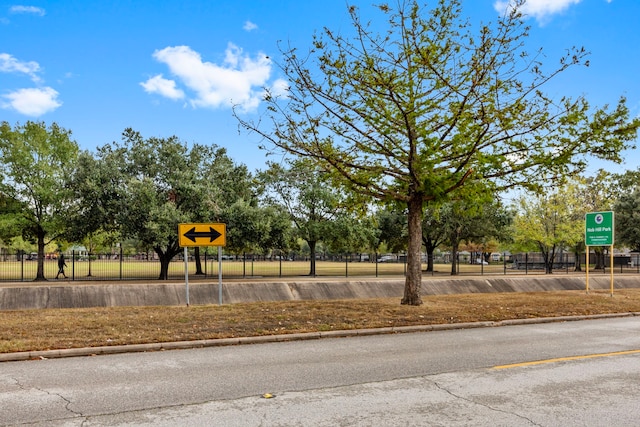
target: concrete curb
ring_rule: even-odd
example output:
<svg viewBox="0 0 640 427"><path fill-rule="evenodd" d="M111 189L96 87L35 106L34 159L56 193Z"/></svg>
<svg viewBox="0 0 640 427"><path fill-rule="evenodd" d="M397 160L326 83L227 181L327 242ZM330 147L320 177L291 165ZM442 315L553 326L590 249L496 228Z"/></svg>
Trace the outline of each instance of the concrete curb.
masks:
<svg viewBox="0 0 640 427"><path fill-rule="evenodd" d="M232 338L156 343L66 349L7 353L0 353L0 363L4 362L87 356L92 356L125 353L144 352L226 346L236 345L268 343L329 338L343 338L357 336L366 336L386 334L423 332L520 325L615 318L640 316L639 312L626 313L603 314L579 316L564 316L540 318L515 319L496 321L426 325L421 325L367 329L329 331Z"/></svg>

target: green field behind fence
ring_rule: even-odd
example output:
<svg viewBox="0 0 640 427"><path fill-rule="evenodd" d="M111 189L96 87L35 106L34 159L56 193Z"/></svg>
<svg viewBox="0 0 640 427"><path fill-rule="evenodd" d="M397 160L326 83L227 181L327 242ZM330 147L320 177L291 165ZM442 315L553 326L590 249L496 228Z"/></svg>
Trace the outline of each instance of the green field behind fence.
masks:
<svg viewBox="0 0 640 427"><path fill-rule="evenodd" d="M121 261L117 259L75 260L68 258L65 270L68 280L112 280L157 279L160 272L160 263L156 259L151 261L127 259ZM308 276L310 271L310 261L252 260L222 260L222 279L240 278L279 277L295 277ZM318 261L316 263L316 277L351 277L404 276L407 266L402 262L387 262L383 263L347 261ZM0 261L0 281L31 281L36 277L37 261L33 260ZM544 274L544 269L531 269L527 271L513 269L511 265L497 262L486 265L459 263L458 268L459 274L509 274L513 273ZM176 259L170 263L168 275L170 279L180 279L185 277L184 260ZM218 261L213 259L203 259L201 265L205 277L218 278ZM446 275L451 274L451 264L434 263L434 272L425 272L427 265L422 264L425 277L431 274ZM56 260L46 259L44 263L45 275L46 279L55 279L58 269ZM191 259L188 264L189 277L196 277L196 263ZM621 272L635 272L636 268L621 270ZM568 272L573 269L567 268L560 270Z"/></svg>
<svg viewBox="0 0 640 427"><path fill-rule="evenodd" d="M137 279L157 279L160 273L160 263L156 261L123 261L122 263L117 260L73 261L67 260L65 271L68 279L80 280ZM235 261L223 260L222 265L222 271L223 277L266 277L299 276L309 275L310 267L309 261ZM403 263L378 263L376 268L376 263L350 262L316 261L316 276L343 276L347 275L362 276L389 275L404 275L405 267ZM6 261L0 263L0 281L11 281L32 280L36 277L37 261ZM169 264L168 277L173 278L185 277L185 266L183 260L176 260ZM203 272L206 276L217 277L219 269L218 260L203 260L201 264ZM56 260L44 260L45 277L49 279L55 278L58 269ZM190 276L196 274L196 261L188 261L188 271Z"/></svg>

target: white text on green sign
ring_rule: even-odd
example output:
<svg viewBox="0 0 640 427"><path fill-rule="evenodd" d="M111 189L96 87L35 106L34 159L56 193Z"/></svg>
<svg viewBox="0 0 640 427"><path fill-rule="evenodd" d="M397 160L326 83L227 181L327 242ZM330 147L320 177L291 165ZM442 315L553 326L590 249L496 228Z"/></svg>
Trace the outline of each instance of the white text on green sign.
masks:
<svg viewBox="0 0 640 427"><path fill-rule="evenodd" d="M608 246L614 244L614 213L610 211L600 212L587 213L585 216L585 242L587 246Z"/></svg>

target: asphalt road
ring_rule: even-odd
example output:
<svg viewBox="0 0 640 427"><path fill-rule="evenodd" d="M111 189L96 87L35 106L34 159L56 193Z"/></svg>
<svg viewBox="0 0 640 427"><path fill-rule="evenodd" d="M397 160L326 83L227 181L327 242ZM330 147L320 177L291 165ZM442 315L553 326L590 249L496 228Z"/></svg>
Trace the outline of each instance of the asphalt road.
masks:
<svg viewBox="0 0 640 427"><path fill-rule="evenodd" d="M632 426L640 424L640 317L389 335L384 335L144 353L0 363L0 425L73 426L128 425L181 426L185 425L230 426L431 426ZM266 392L275 397L264 398Z"/></svg>

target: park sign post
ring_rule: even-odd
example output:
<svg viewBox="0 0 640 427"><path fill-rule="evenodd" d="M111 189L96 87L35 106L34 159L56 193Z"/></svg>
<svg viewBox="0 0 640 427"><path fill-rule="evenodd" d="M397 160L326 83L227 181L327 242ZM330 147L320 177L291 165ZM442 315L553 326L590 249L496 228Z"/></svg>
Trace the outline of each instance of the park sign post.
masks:
<svg viewBox="0 0 640 427"><path fill-rule="evenodd" d="M586 291L589 292L589 246L609 246L610 262L610 280L611 296L613 296L613 274L614 270L613 266L614 224L614 212L609 211L599 212L586 213L585 218L585 234L586 256Z"/></svg>
<svg viewBox="0 0 640 427"><path fill-rule="evenodd" d="M218 246L218 302L222 305L222 267L221 263L222 255L222 247L226 245L226 224L222 223L186 223L178 225L178 242L180 247L184 247L185 276L186 294L186 305L189 306L188 260L188 256L187 251L188 247L213 246Z"/></svg>

